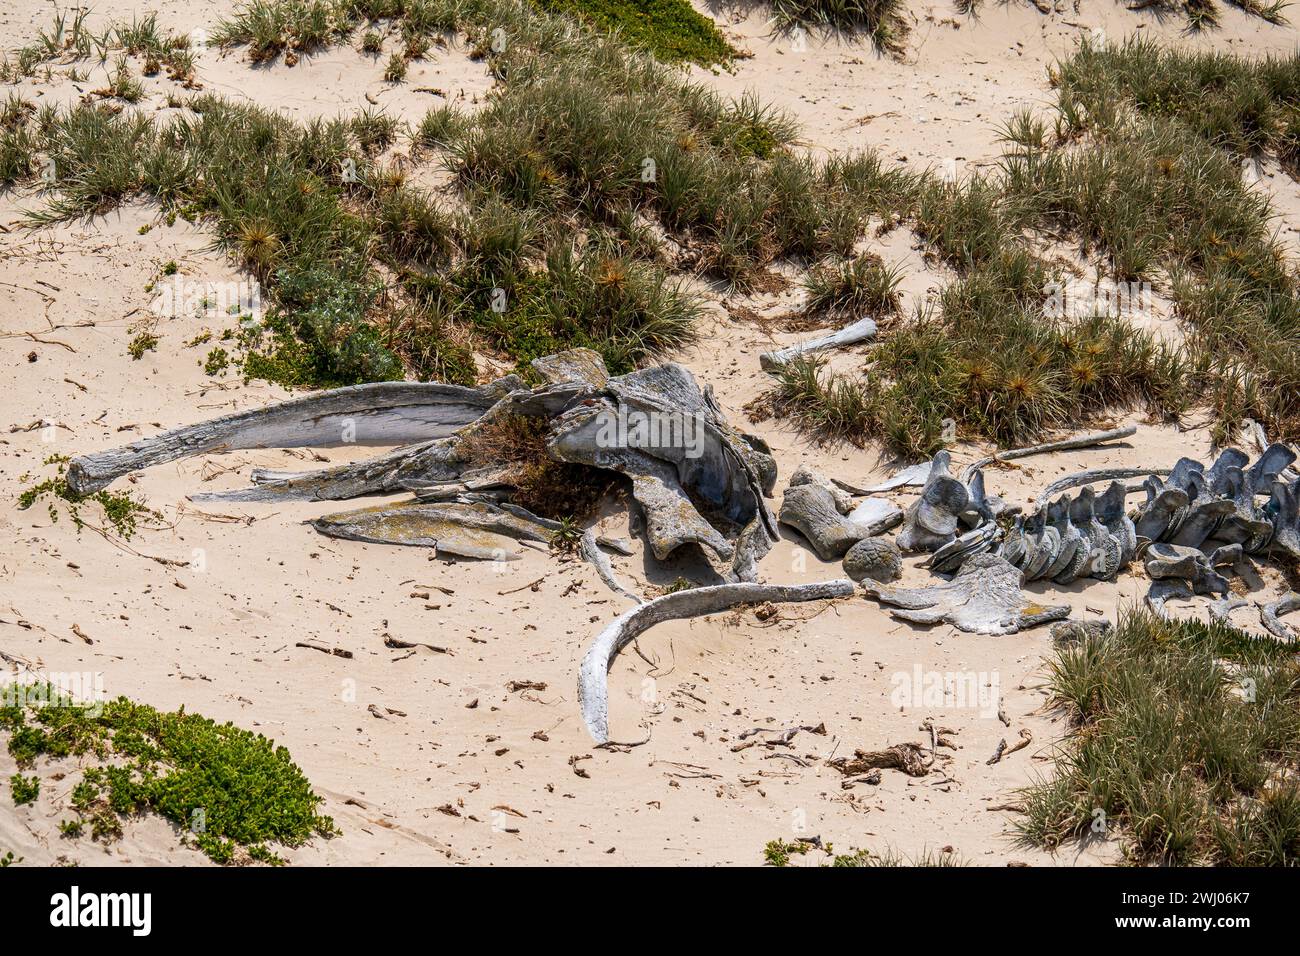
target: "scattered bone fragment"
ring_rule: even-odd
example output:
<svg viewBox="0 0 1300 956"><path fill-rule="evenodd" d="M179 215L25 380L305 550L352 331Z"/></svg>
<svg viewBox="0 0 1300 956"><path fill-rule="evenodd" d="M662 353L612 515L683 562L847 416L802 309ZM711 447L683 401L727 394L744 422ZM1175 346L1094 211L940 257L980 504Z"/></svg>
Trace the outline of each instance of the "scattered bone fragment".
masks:
<svg viewBox="0 0 1300 956"><path fill-rule="evenodd" d="M877 331L877 324L871 318L864 318L834 332L772 352L760 354L760 365L763 370L773 372L793 359L808 354L854 344L874 338Z"/></svg>
<svg viewBox="0 0 1300 956"><path fill-rule="evenodd" d="M1283 615L1300 610L1300 593L1290 592L1276 601L1261 605L1260 610L1261 623L1273 636L1281 640L1294 643L1300 638L1294 627L1278 619Z"/></svg>

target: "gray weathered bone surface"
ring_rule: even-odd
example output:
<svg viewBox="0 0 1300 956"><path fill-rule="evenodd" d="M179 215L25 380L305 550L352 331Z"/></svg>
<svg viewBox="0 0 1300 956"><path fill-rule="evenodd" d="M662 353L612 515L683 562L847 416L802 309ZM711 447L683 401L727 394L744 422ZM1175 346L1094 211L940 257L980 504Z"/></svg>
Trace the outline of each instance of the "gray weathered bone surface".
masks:
<svg viewBox="0 0 1300 956"><path fill-rule="evenodd" d="M810 542L820 558L827 561L839 559L857 542L867 536L863 528L840 512L830 491L817 484L803 484L787 488L779 513L780 521L798 530Z"/></svg>
<svg viewBox="0 0 1300 956"><path fill-rule="evenodd" d="M770 372L799 356L858 343L875 337L877 330L876 322L869 318L864 318L834 332L780 350L760 354L760 368Z"/></svg>
<svg viewBox="0 0 1300 956"><path fill-rule="evenodd" d="M892 582L901 576L902 570L901 554L896 544L887 538L869 537L854 544L843 557L843 567L845 574L854 581L861 581L867 578L884 583Z"/></svg>
<svg viewBox="0 0 1300 956"><path fill-rule="evenodd" d="M1300 593L1290 592L1276 601L1260 606L1261 623L1271 634L1281 640L1295 642L1299 639L1296 630L1288 624L1279 620L1280 616L1300 610Z"/></svg>
<svg viewBox="0 0 1300 956"><path fill-rule="evenodd" d="M487 560L516 560L520 556L515 544L518 540L549 542L553 533L541 524L520 517L492 504L449 502L442 503L405 502L366 508L324 516L310 522L316 530L328 536L375 543L433 547L437 553Z"/></svg>
<svg viewBox="0 0 1300 956"><path fill-rule="evenodd" d="M963 631L982 634L1010 634L1029 627L1069 617L1069 606L1044 606L1028 600L1021 590L1023 578L1020 570L994 554L979 554L969 559L951 581L927 587L911 589L895 588L864 581L862 585L867 594L885 604L894 606L890 612L895 618L921 624L949 623Z"/></svg>
<svg viewBox="0 0 1300 956"><path fill-rule="evenodd" d="M290 400L269 408L236 413L139 440L121 448L74 458L68 467L68 485L79 494L93 493L129 472L196 454L254 448L318 447L348 443L379 444L420 441L446 436L481 417L502 395L498 383L477 389L436 383L377 383L341 388Z"/></svg>
<svg viewBox="0 0 1300 956"><path fill-rule="evenodd" d="M756 564L778 538L776 521L765 501L775 484L776 466L764 443L730 427L708 388L701 389L685 367L669 363L610 378L598 353L577 349L533 361L546 384L530 391L513 375L476 389L437 384L385 383L334 390L179 429L120 448L74 459L68 481L79 491L94 491L126 472L191 455L242 448L419 441L360 462L307 472L254 471L252 488L193 496L208 501L337 500L413 489L424 502L322 519L314 525L323 532L369 540L411 543L441 539L444 552L460 546L477 557L485 550L466 536L500 533L474 526L453 534L454 513L437 517L420 505L507 499L511 488L460 452L464 441L489 424L510 416L542 417L552 425L547 451L557 459L617 471L631 478L633 496L644 511L653 552L661 560L685 543L701 544L730 565L729 578L753 578ZM483 538L489 552L500 551L501 541Z"/></svg>
<svg viewBox="0 0 1300 956"><path fill-rule="evenodd" d="M696 588L665 595L626 611L604 628L591 644L580 665L578 685L579 706L587 729L597 744L609 742L607 672L619 651L639 635L655 625L668 620L712 614L741 604L764 602L798 602L845 597L853 594L854 586L850 580L838 580L802 585L786 585L739 583Z"/></svg>
<svg viewBox="0 0 1300 956"><path fill-rule="evenodd" d="M642 598L626 588L617 577L609 559L599 547L599 540L592 529L588 529L581 535L580 546L580 553L584 559L594 567L603 583L611 590L637 604L644 603Z"/></svg>
<svg viewBox="0 0 1300 956"><path fill-rule="evenodd" d="M933 459L929 474L918 498L906 510L902 530L898 536L899 547L905 551L933 551L955 538L960 517L967 507L969 494L965 485L949 474L950 455L945 451L940 451Z"/></svg>

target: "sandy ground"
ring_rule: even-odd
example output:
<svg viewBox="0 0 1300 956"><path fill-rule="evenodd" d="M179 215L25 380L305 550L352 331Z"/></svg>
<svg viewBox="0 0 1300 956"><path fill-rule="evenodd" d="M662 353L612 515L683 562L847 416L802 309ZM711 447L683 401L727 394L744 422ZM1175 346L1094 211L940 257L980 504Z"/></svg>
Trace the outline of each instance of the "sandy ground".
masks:
<svg viewBox="0 0 1300 956"><path fill-rule="evenodd" d="M907 854L948 847L972 864L1077 864L1115 860L1110 844L1052 857L1016 844L1011 814L993 809L1047 769L1060 721L1042 710L1046 629L997 638L900 625L864 598L788 607L764 623L750 611L658 626L617 661L610 675L612 736L651 742L628 750L594 750L576 712L575 671L588 641L623 607L585 565L531 552L514 564L437 561L424 551L324 539L302 523L333 508L312 503L196 507L186 494L245 485L251 467L315 467L312 453L267 450L198 458L142 472L129 483L163 518L124 545L35 509L0 508L0 649L46 671L101 673L106 693L232 721L288 745L343 833L286 853L293 863L758 864L766 841L816 835L838 847L894 848ZM170 260L190 282L239 281L199 228L158 224L154 208L135 204L88 223L28 232L18 220L40 198L21 192L0 198L0 501L11 502L49 454L76 455L284 397L282 389L204 375L198 334L223 328L224 315L196 314L160 321L158 349L132 361L125 348L154 297L145 287ZM1015 107L1048 102L1046 67L1079 36L1101 28L1112 38L1137 29L1177 41L1177 26L1096 2L1047 16L1022 5L990 6L977 21L922 3L903 63L877 57L868 47L810 39L802 52L768 36L761 16L714 12L752 56L730 73L698 74L730 95L751 88L797 115L814 150L874 147L900 163L978 168L997 159L996 125ZM484 69L455 48L434 53L397 92L380 80L384 63L344 47L289 67L250 68L236 53L201 52L199 75L208 90L261 102L303 118L366 109L368 92L392 113L414 120L440 99L412 88L429 85L471 106L490 88ZM33 863L205 863L158 819L129 822L124 840L107 847L57 836L73 778L53 782L49 765L38 804L17 809L0 799L0 848ZM701 343L679 358L716 392L731 421L748 428L742 408L766 388L758 353L792 339L728 317L727 305L778 311L798 304L796 293L734 302L715 294ZM1160 463L1209 452L1208 430L1195 418L1181 430L1139 422L1136 437L1115 447L1047 456L988 473L990 489L1022 505L1052 478L1087 467ZM845 789L823 757L925 738L923 720L950 728L957 747L923 780L886 771L879 786ZM836 477L864 484L894 469L871 449L815 447L779 422L752 426L772 444L784 477L805 461ZM1146 579L1128 571L1115 582L1031 590L1097 620L1145 593ZM1193 42L1241 51L1292 50L1295 29L1268 27L1225 8L1225 29ZM905 269L907 308L925 301L947 278L925 264L905 229L868 245ZM796 583L840 577L839 565L819 562L792 533L761 564L764 580ZM1007 723L989 705L907 698L915 674L971 681L1000 699ZM129 0L114 15L157 8L162 23L183 31L210 27L229 3ZM0 11L0 42L12 48L49 22L48 4L19 0ZM690 570L689 564L658 566L640 553L614 561L620 576L645 595ZM745 730L825 723L826 735L800 734L789 751L731 750ZM1300 224L1300 195L1288 177L1265 170L1259 185L1275 194L1284 232ZM80 94L60 79L24 83L26 95L63 103ZM388 650L384 635L447 646L452 654ZM995 766L986 763L1001 738L1015 743L1025 731L1034 742ZM613 504L601 528L626 536L626 509ZM374 450L346 447L320 453L329 462L352 460ZM301 641L348 649L349 660L294 646ZM165 108L166 81L155 81L146 108ZM544 682L545 689L510 692L509 681ZM959 465L983 453L965 445L954 451ZM909 558L906 583L929 577ZM14 771L8 754L0 755L0 779Z"/></svg>

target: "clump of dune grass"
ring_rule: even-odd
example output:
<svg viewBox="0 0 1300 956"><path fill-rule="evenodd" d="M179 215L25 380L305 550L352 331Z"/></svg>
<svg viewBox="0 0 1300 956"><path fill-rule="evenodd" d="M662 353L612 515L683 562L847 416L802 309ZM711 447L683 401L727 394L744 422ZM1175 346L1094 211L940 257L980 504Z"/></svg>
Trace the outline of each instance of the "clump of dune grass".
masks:
<svg viewBox="0 0 1300 956"><path fill-rule="evenodd" d="M0 61L0 81L13 82L33 75L39 66L53 62L72 63L92 59L103 65L113 51L140 58L144 75L156 75L165 67L169 78L191 88L194 80L194 63L190 37L166 31L159 26L156 13L133 18L131 22L113 21L96 32L87 25L88 7L71 10L55 10L51 25L38 31L36 41L16 51L12 59L7 52ZM78 76L73 66L70 76ZM131 102L139 98L121 97ZM120 63L116 73L123 72Z"/></svg>
<svg viewBox="0 0 1300 956"><path fill-rule="evenodd" d="M779 29L789 31L797 27L831 30L851 35L867 35L878 50L893 54L901 53L910 29L904 0L770 0L772 16Z"/></svg>
<svg viewBox="0 0 1300 956"><path fill-rule="evenodd" d="M812 268L803 282L806 292L805 312L812 315L823 315L831 317L890 316L898 311L900 298L897 290L903 276L900 267L885 265L878 256L863 254L848 259L825 261Z"/></svg>
<svg viewBox="0 0 1300 956"><path fill-rule="evenodd" d="M915 857L908 856L891 847L886 847L881 853L855 848L843 853L835 853L832 845L808 841L787 841L778 839L767 842L762 853L767 866L786 867L790 865L792 856L806 856L815 849L830 857L830 863L819 862L819 866L842 868L963 867L967 865L957 853L937 851L927 848Z"/></svg>
<svg viewBox="0 0 1300 956"><path fill-rule="evenodd" d="M355 25L350 4L341 0L251 0L230 17L219 22L213 34L212 40L221 46L246 45L251 59L255 62L268 61L283 53L290 57L314 52L350 35Z"/></svg>
<svg viewBox="0 0 1300 956"><path fill-rule="evenodd" d="M1016 178L1035 197L1041 222L1078 231L1084 245L1109 257L1118 275L1149 276L1167 271L1176 311L1189 330L1189 345L1219 415L1218 437L1225 437L1244 415L1255 418L1284 439L1300 432L1300 287L1275 236L1268 196L1243 182L1241 160L1271 150L1286 164L1291 147L1288 132L1300 103L1297 57L1252 59L1223 55L1166 52L1139 40L1112 49L1083 44L1073 58L1058 67L1059 110L1068 137L1087 137L1092 147L1026 155L1017 161Z"/></svg>
<svg viewBox="0 0 1300 956"><path fill-rule="evenodd" d="M1295 778L1297 748L1300 744L1300 671L1293 650L1270 639L1260 639L1225 624L1167 620L1142 609L1123 612L1113 631L1059 649L1050 662L1052 702L1067 712L1075 727L1061 744L1054 773L1024 790L1025 816L1017 825L1025 841L1048 849L1101 834L1119 839L1134 864L1295 865L1300 859L1300 787Z"/></svg>

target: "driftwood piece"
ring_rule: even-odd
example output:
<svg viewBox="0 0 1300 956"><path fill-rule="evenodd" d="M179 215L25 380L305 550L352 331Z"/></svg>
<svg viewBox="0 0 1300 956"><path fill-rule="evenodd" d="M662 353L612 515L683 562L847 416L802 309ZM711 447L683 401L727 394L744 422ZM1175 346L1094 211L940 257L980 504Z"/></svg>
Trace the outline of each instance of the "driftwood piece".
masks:
<svg viewBox="0 0 1300 956"><path fill-rule="evenodd" d="M1136 426L1127 426L1103 432L1090 434L1068 439L1008 450L984 457L968 465L963 471L962 478L963 483L969 483L977 470L996 462L1013 460L1034 455L1090 447L1133 435L1136 431Z"/></svg>
<svg viewBox="0 0 1300 956"><path fill-rule="evenodd" d="M874 338L877 331L877 324L871 318L864 318L834 332L778 350L760 355L760 367L766 371L773 372L791 360L800 356L820 351L846 346Z"/></svg>
<svg viewBox="0 0 1300 956"><path fill-rule="evenodd" d="M928 773L933 762L933 756L928 757L922 745L910 741L891 746L881 751L871 751L855 750L853 757L839 757L827 761L828 765L847 776L855 776L879 769L897 769L910 776L921 777Z"/></svg>
<svg viewBox="0 0 1300 956"><path fill-rule="evenodd" d="M798 602L845 597L853 593L854 585L850 580L840 580L803 585L773 585L750 583L727 584L691 589L662 596L626 611L605 627L593 641L580 664L578 686L579 705L585 725L597 744L608 742L608 698L607 673L617 653L639 635L655 625L668 620L712 614L741 604L768 602Z"/></svg>
<svg viewBox="0 0 1300 956"><path fill-rule="evenodd" d="M270 407L242 412L173 430L115 449L74 458L68 467L68 486L81 495L91 493L132 471L197 454L253 448L314 447L347 444L392 444L425 441L451 434L482 416L500 396L500 389L490 385L481 389L435 383L385 383L346 387L290 400Z"/></svg>

